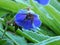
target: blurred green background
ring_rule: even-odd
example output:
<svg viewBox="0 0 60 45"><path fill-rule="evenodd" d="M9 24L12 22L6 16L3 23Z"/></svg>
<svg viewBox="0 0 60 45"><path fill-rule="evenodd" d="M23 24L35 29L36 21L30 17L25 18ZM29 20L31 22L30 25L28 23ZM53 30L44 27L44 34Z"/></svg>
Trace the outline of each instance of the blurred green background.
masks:
<svg viewBox="0 0 60 45"><path fill-rule="evenodd" d="M33 0L0 0L0 45L60 45L60 0L50 0L49 4L45 6L43 6L39 4ZM25 8L30 7L32 11L33 11L37 14L39 15L40 19L42 22L42 24L40 28L39 27L39 31L38 29L37 32L30 31L24 30L23 31L19 29L16 30L18 31L15 31L15 27L13 25L13 20L12 20L17 12L21 9L27 9ZM11 21L12 21L10 25L7 25L7 22Z"/></svg>

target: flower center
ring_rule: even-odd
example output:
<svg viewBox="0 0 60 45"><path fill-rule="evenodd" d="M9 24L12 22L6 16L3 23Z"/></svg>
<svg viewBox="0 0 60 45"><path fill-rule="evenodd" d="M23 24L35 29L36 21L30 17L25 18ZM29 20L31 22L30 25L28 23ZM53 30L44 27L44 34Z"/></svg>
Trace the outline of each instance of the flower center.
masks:
<svg viewBox="0 0 60 45"><path fill-rule="evenodd" d="M32 14L28 13L26 17L27 20L33 20L33 18L34 18Z"/></svg>
<svg viewBox="0 0 60 45"><path fill-rule="evenodd" d="M24 20L24 21L31 20L31 23L33 23L34 16L32 14L28 13L25 19Z"/></svg>

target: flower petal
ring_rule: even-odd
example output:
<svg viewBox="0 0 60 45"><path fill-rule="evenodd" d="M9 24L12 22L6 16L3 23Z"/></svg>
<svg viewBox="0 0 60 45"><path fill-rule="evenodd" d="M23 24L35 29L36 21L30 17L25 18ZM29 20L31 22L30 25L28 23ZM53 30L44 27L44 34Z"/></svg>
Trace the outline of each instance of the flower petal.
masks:
<svg viewBox="0 0 60 45"><path fill-rule="evenodd" d="M15 15L15 20L17 21L24 20L26 18L26 14L22 14L18 13Z"/></svg>
<svg viewBox="0 0 60 45"><path fill-rule="evenodd" d="M34 19L33 23L35 27L37 27L41 26L41 22L36 14L34 17Z"/></svg>
<svg viewBox="0 0 60 45"><path fill-rule="evenodd" d="M18 26L22 26L22 21L26 18L26 14L22 14L25 12L21 13L20 11L20 13L19 12L15 15L15 19L14 20L15 22Z"/></svg>
<svg viewBox="0 0 60 45"><path fill-rule="evenodd" d="M29 29L33 28L31 20L25 20L23 23L23 28L28 29Z"/></svg>
<svg viewBox="0 0 60 45"><path fill-rule="evenodd" d="M47 5L49 2L49 0L36 0L37 2L43 5Z"/></svg>

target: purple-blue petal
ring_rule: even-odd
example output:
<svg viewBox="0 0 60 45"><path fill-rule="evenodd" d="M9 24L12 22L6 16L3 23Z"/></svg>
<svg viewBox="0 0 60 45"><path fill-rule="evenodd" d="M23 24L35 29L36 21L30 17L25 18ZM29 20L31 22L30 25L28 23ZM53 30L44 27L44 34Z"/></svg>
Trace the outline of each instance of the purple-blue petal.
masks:
<svg viewBox="0 0 60 45"><path fill-rule="evenodd" d="M23 28L28 29L29 29L33 28L31 20L25 20L21 23L23 23Z"/></svg>
<svg viewBox="0 0 60 45"><path fill-rule="evenodd" d="M15 23L19 26L22 26L22 21L26 18L26 14L21 13L21 11L19 11L15 16L15 20L14 18Z"/></svg>
<svg viewBox="0 0 60 45"><path fill-rule="evenodd" d="M34 16L34 21L33 22L35 27L40 27L41 26L41 22L37 15Z"/></svg>
<svg viewBox="0 0 60 45"><path fill-rule="evenodd" d="M24 20L26 18L26 14L22 14L18 13L15 15L15 20L17 21Z"/></svg>
<svg viewBox="0 0 60 45"><path fill-rule="evenodd" d="M15 22L18 26L22 27L23 25L22 21L15 21Z"/></svg>
<svg viewBox="0 0 60 45"><path fill-rule="evenodd" d="M46 5L49 3L49 0L34 0L37 1L39 4Z"/></svg>

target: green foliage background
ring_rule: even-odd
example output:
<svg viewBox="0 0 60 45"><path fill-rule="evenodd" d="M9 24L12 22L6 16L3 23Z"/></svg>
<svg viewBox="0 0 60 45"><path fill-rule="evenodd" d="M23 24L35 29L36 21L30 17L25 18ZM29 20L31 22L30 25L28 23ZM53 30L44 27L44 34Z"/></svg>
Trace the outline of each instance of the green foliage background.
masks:
<svg viewBox="0 0 60 45"><path fill-rule="evenodd" d="M49 4L45 6L43 6L39 4L38 3L33 1L34 0L0 0L0 45L60 45L60 0L50 0ZM37 30L37 32L30 31L24 30L23 31L19 29L18 28L16 32L13 31L15 31L15 27L12 25L13 23L13 22L12 20L11 25L7 25L6 22L11 21L14 17L17 12L21 9L26 9L28 7L32 8L30 9L32 10L39 15L40 19L42 22L42 24L39 30ZM3 31L7 30L6 33ZM2 37L3 33L4 35L2 39Z"/></svg>

